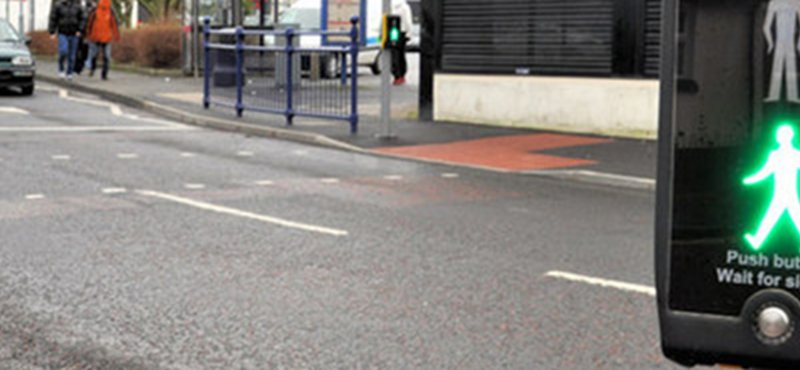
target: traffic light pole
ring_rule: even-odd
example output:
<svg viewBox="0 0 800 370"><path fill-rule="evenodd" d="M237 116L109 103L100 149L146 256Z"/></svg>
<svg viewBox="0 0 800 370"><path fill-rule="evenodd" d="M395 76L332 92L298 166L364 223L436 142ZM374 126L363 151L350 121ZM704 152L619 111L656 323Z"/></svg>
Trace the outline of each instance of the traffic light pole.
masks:
<svg viewBox="0 0 800 370"><path fill-rule="evenodd" d="M380 138L384 140L392 140L397 139L392 130L391 115L391 92L390 88L391 80L391 51L382 46L381 56L380 60L381 66L381 121L383 129ZM383 0L383 14L389 14L391 11L391 0ZM381 35L385 40L389 35Z"/></svg>

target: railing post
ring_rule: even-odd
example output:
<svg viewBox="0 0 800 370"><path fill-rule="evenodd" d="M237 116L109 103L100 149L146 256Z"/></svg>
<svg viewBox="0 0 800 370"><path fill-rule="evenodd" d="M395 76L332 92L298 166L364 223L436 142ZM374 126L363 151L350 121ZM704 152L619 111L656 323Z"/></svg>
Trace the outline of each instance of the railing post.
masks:
<svg viewBox="0 0 800 370"><path fill-rule="evenodd" d="M289 28L285 31L286 43L286 47L285 52L287 60L287 75L286 80L287 102L286 117L287 125L292 125L294 116L293 92L294 92L293 70L294 48L293 43L295 35L293 28Z"/></svg>
<svg viewBox="0 0 800 370"><path fill-rule="evenodd" d="M235 73L236 95L236 103L235 107L237 116L242 117L244 109L243 100L243 37L244 39L243 29L241 26L237 26L235 33L235 45L236 69Z"/></svg>
<svg viewBox="0 0 800 370"><path fill-rule="evenodd" d="M348 70L347 65L348 67L347 60L347 54L346 52L342 52L339 57L339 60L341 60L341 63L339 67L340 78L340 82L342 86L346 86L347 84L347 72Z"/></svg>
<svg viewBox="0 0 800 370"><path fill-rule="evenodd" d="M358 132L358 65L359 43L359 28L358 30L359 19L357 16L353 16L350 21L352 26L350 31L351 41L350 45L351 61L351 112L350 117L351 133L354 134ZM346 75L346 70L343 70L343 75Z"/></svg>
<svg viewBox="0 0 800 370"><path fill-rule="evenodd" d="M203 31L204 35L204 64L203 68L204 72L203 100L203 105L204 109L208 109L210 105L210 55L209 57L210 51L209 45L210 41L210 17L205 17L203 21L204 23Z"/></svg>

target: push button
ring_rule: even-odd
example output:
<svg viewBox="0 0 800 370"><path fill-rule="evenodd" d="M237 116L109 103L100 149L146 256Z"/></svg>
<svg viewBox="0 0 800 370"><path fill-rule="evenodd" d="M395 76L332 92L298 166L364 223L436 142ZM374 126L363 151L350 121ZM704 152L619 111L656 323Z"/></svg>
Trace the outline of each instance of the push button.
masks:
<svg viewBox="0 0 800 370"><path fill-rule="evenodd" d="M756 327L759 338L766 344L775 345L779 345L784 343L792 336L794 324L789 314L785 309L775 305L767 305L757 314L756 321Z"/></svg>

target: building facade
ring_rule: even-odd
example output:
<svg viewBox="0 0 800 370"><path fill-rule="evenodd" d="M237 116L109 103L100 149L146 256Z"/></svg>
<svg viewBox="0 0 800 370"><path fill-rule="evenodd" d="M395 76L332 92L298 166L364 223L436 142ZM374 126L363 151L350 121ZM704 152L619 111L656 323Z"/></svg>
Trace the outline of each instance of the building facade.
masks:
<svg viewBox="0 0 800 370"><path fill-rule="evenodd" d="M434 119L508 126L586 132L631 137L655 137L657 122L661 0L423 0L423 78L421 98L423 112L432 102L431 112Z"/></svg>

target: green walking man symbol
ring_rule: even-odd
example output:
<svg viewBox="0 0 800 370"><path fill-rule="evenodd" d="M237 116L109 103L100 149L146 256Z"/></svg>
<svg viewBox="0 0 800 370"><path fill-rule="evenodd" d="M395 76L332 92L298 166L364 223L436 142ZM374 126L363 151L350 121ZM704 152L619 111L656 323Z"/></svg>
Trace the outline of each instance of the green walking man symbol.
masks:
<svg viewBox="0 0 800 370"><path fill-rule="evenodd" d="M776 138L780 146L771 153L765 166L755 174L744 179L744 184L749 186L760 182L773 175L775 185L773 197L768 210L761 223L755 236L746 233L745 239L756 250L760 249L782 215L787 211L796 228L800 233L800 200L797 193L797 175L800 168L800 151L793 146L794 130L788 125L779 127Z"/></svg>

